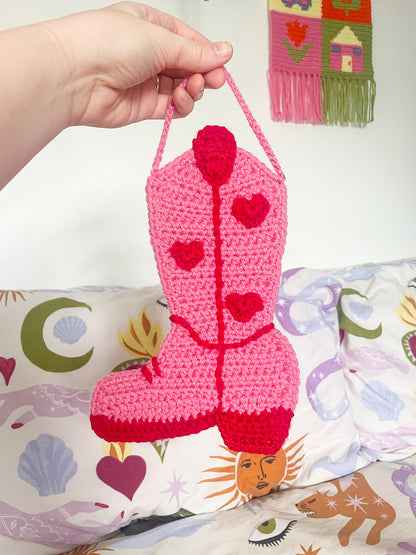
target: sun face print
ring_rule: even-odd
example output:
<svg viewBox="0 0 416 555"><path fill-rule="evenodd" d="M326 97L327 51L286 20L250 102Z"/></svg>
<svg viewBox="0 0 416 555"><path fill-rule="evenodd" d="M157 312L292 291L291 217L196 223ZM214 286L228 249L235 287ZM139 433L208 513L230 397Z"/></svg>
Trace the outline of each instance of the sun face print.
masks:
<svg viewBox="0 0 416 555"><path fill-rule="evenodd" d="M237 473L236 480L238 489L253 497L257 497L269 493L273 486L280 483L282 476L282 470L286 465L286 457L284 451L280 450L275 456L266 456L241 453L237 462Z"/></svg>
<svg viewBox="0 0 416 555"><path fill-rule="evenodd" d="M241 452L237 453L224 446L220 446L227 454L223 456L218 455L210 457L226 463L222 466L216 466L203 471L217 473L216 477L204 479L200 483L215 483L232 482L229 486L214 492L204 499L228 495L229 497L217 510L234 507L245 503L251 499L268 494L273 488L277 489L282 485L288 485L295 479L300 468L300 464L303 457L300 453L303 446L301 442L305 435L286 448L282 448L274 455L267 456Z"/></svg>

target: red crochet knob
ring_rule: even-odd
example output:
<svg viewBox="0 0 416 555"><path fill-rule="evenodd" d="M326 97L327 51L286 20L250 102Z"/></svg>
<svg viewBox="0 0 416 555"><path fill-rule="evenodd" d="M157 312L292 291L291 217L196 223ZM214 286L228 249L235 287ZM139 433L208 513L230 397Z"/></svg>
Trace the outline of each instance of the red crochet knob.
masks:
<svg viewBox="0 0 416 555"><path fill-rule="evenodd" d="M236 155L236 142L233 134L224 127L218 126L207 126L198 132L196 139L193 140L193 149L196 163L205 180L212 185L222 185L227 181L232 172Z"/></svg>

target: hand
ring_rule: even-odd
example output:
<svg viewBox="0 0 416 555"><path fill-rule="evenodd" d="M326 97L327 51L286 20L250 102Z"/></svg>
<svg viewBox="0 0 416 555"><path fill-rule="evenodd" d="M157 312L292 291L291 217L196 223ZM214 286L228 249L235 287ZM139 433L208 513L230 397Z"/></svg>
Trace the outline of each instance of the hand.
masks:
<svg viewBox="0 0 416 555"><path fill-rule="evenodd" d="M222 66L233 56L230 43L213 43L178 19L137 2L122 2L102 9L82 12L58 19L0 32L0 73L3 77L0 93L0 105L8 108L0 111L0 190L34 156L60 132L71 125L83 125L103 127L117 127L151 118L163 118L172 97L176 108L176 116L185 116L192 111L194 104L202 95L204 87L218 88L224 84L225 78ZM177 85L188 75L189 79L185 89Z"/></svg>
<svg viewBox="0 0 416 555"><path fill-rule="evenodd" d="M204 87L219 88L225 83L224 72L219 68L231 58L232 50L230 43L213 43L178 19L145 5L132 2L122 2L102 9L84 12L43 24L45 29L63 51L71 72L78 86L73 97L70 124L106 127L116 127L151 118L163 118L173 95L177 116L185 116L192 111L194 104L202 95ZM178 87L182 80L192 74L185 88Z"/></svg>

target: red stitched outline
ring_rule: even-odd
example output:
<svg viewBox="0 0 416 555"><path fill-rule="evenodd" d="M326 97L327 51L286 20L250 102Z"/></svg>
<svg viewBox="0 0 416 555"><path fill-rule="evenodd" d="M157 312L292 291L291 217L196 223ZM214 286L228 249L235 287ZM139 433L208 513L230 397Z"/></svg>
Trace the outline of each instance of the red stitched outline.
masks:
<svg viewBox="0 0 416 555"><path fill-rule="evenodd" d="M153 377L151 372L147 366L147 364L140 369L143 376L146 380L147 381L151 384L153 380Z"/></svg>
<svg viewBox="0 0 416 555"><path fill-rule="evenodd" d="M144 366L137 364L128 367L125 371L136 370L140 370L144 378L150 383L152 383L153 379L152 373L148 367L148 362ZM161 373L160 366L157 357L152 357L151 361L154 374L160 377Z"/></svg>
<svg viewBox="0 0 416 555"><path fill-rule="evenodd" d="M217 312L218 334L218 355L215 373L216 382L219 399L219 410L222 410L222 396L224 389L224 385L222 377L222 369L224 361L224 354L225 348L224 344L225 332L225 325L223 312L224 308L222 296L223 283L222 274L222 270L223 262L221 252L221 237L220 226L221 220L220 213L221 201L219 185L212 184L213 198L213 226L215 246L214 250L215 270L215 284L216 282L215 299Z"/></svg>
<svg viewBox="0 0 416 555"><path fill-rule="evenodd" d="M159 362L156 356L151 358L153 369L156 375L160 377L161 376L161 372Z"/></svg>
<svg viewBox="0 0 416 555"><path fill-rule="evenodd" d="M184 317L176 315L171 315L170 318L171 322L181 326L188 331L191 337L199 346L212 350L220 350L221 346L218 344L203 340ZM248 337L238 342L230 343L223 343L223 347L225 350L243 347L249 343L258 339L262 336L266 334L274 328L274 324L271 323L264 326Z"/></svg>

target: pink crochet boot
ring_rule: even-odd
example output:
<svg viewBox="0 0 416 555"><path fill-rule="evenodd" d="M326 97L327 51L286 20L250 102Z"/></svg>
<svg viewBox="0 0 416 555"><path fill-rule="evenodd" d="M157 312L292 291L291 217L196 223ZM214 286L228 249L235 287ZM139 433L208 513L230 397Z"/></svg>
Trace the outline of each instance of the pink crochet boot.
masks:
<svg viewBox="0 0 416 555"><path fill-rule="evenodd" d="M157 357L141 369L110 375L99 382L92 398L91 423L96 433L108 441L149 441L193 433L217 424L228 447L236 451L275 454L286 438L296 402L299 382L296 357L288 342L272 325L273 309L277 293L286 229L286 194L281 170L267 142L227 73L227 79L276 171L272 172L250 154L237 148L232 134L223 127L207 127L199 132L191 149L159 171L159 166L172 112L167 117L164 131L147 189L151 238L162 284L171 312L172 327Z"/></svg>

